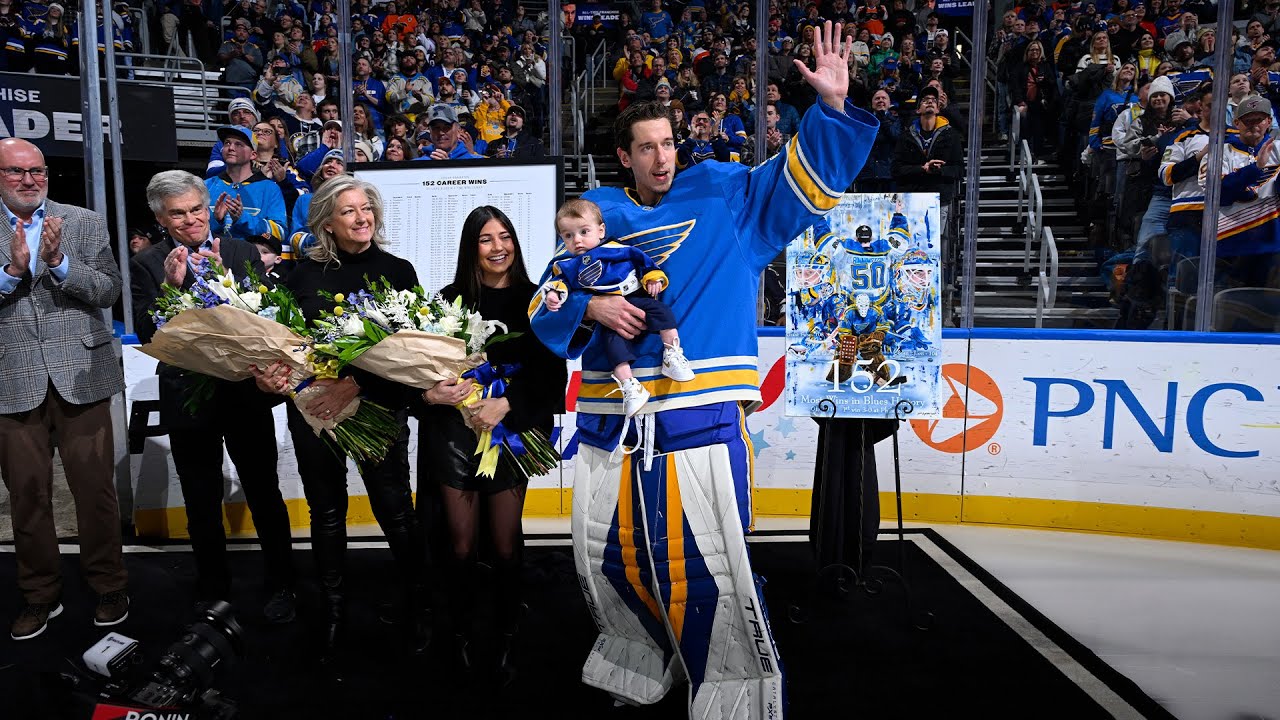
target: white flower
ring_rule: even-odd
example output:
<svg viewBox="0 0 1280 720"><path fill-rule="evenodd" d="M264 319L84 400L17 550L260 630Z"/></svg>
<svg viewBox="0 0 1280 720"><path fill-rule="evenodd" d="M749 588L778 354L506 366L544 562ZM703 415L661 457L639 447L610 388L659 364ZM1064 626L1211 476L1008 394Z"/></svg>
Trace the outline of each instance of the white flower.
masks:
<svg viewBox="0 0 1280 720"><path fill-rule="evenodd" d="M365 335L363 321L357 316L349 314L344 316L341 321L340 331L343 335L361 337Z"/></svg>
<svg viewBox="0 0 1280 720"><path fill-rule="evenodd" d="M243 310L256 313L262 308L262 297L260 293L254 292L245 292L234 296L230 300L231 304Z"/></svg>
<svg viewBox="0 0 1280 720"><path fill-rule="evenodd" d="M207 285L212 293L225 303L231 303L233 297L237 296L237 284L233 276L229 272L221 276L216 276L208 281Z"/></svg>
<svg viewBox="0 0 1280 720"><path fill-rule="evenodd" d="M437 296L441 312L444 316L454 318L458 320L461 328L461 321L466 318L467 311L462 307L460 295L453 303L446 302L442 297Z"/></svg>
<svg viewBox="0 0 1280 720"><path fill-rule="evenodd" d="M463 328L463 323L459 318L453 315L447 315L439 319L438 326L440 334L451 336L456 336Z"/></svg>
<svg viewBox="0 0 1280 720"><path fill-rule="evenodd" d="M416 294L408 290L402 290L397 293L395 297L398 304L405 308L412 308L416 306L418 302Z"/></svg>
<svg viewBox="0 0 1280 720"><path fill-rule="evenodd" d="M195 309L199 307L193 295L189 293L184 293L179 297L178 304L178 312L185 310Z"/></svg>
<svg viewBox="0 0 1280 720"><path fill-rule="evenodd" d="M506 326L496 321L487 321L478 313L473 312L468 314L467 323L467 333L470 337L468 344L468 350L473 353L481 351L485 343L500 327L506 333Z"/></svg>
<svg viewBox="0 0 1280 720"><path fill-rule="evenodd" d="M388 329L392 328L392 323L380 308L370 301L365 301L363 307L363 311L366 317L381 326Z"/></svg>

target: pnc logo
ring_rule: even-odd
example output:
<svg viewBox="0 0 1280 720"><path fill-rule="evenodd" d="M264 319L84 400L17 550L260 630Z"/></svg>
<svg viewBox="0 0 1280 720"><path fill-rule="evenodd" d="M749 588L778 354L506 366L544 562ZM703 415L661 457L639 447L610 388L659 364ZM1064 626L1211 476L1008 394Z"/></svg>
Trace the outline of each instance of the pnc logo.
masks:
<svg viewBox="0 0 1280 720"><path fill-rule="evenodd" d="M986 446L996 434L1002 420L1004 407L1002 393L993 378L977 367L960 363L942 365L941 376L950 388L950 396L943 405L941 420L912 420L911 426L921 440L930 447L945 453L963 453Z"/></svg>

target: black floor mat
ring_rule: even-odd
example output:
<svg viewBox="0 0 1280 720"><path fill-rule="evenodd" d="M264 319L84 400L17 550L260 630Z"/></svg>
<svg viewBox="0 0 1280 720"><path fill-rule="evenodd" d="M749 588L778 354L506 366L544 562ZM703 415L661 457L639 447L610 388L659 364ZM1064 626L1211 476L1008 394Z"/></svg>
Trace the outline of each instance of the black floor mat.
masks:
<svg viewBox="0 0 1280 720"><path fill-rule="evenodd" d="M406 653L401 628L379 622L378 606L394 599L393 565L386 549L362 549L349 551L350 633L346 683L328 684L316 667L312 628L319 611L314 586L303 586L300 620L288 626L268 626L262 619L261 557L255 550L230 553L234 576L240 580L232 597L245 630L245 658L222 675L216 686L239 703L242 718L685 718L686 688L680 687L656 707L615 709L609 696L580 683L581 665L596 633L579 592L569 547L532 547L527 550L526 597L530 609L519 637L519 675L513 687L501 691L487 674L465 679L454 670L447 619L440 615L431 653L420 659ZM932 629L914 630L903 611L901 590L891 582L875 597L858 592L837 603L813 595L813 566L807 546L798 542L767 542L752 545L753 567L767 578L766 599L787 676L788 718L925 718L948 717L1088 719L1111 716L918 548L907 543L909 572L917 607L934 613ZM92 598L78 578L77 556L66 556L65 611L40 638L19 643L0 638L0 692L6 717L45 717L54 698L40 681L42 673L65 671L105 632L91 626ZM187 552L129 553L131 616L115 630L141 641L148 662L157 658L191 618L192 559ZM7 623L19 609L13 555L0 553L0 617ZM496 639L485 623L487 608L479 607L478 664L492 663ZM877 556L897 563L896 541L881 541ZM295 552L303 577L312 576L311 553ZM792 622L791 606L803 606L803 623Z"/></svg>

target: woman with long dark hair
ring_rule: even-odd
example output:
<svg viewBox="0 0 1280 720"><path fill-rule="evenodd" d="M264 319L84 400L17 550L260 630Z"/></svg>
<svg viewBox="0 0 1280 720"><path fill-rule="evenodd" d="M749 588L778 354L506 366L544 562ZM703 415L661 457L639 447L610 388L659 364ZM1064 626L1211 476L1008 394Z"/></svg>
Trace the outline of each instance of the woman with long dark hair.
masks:
<svg viewBox="0 0 1280 720"><path fill-rule="evenodd" d="M477 477L476 430L492 430L499 422L512 433L537 428L550 437L555 414L562 411L567 379L565 362L546 349L529 329L528 306L537 289L527 273L515 229L503 211L491 206L474 208L463 224L454 281L439 292L449 301L461 297L463 304L477 310L485 319L500 321L520 337L496 343L486 352L493 367L512 362L520 366L509 375L507 392L501 397L482 400L466 409L466 417L453 406L469 396L471 383L467 379L441 382L422 395L428 406L421 414L423 432L418 453L419 510L426 513L431 504L423 495L437 487L448 531L447 589L458 661L464 671L472 669L471 626L477 583L481 526L487 527L493 557L487 559L494 576L496 623L503 635L497 668L506 684L514 677L513 647L521 610L520 583L523 543L521 520L528 479L504 456L492 478Z"/></svg>

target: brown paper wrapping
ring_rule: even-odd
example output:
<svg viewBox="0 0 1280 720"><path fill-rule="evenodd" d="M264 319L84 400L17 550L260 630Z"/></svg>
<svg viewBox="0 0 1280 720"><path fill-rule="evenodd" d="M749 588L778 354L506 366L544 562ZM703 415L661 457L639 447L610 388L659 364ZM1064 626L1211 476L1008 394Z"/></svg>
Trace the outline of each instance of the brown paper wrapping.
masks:
<svg viewBox="0 0 1280 720"><path fill-rule="evenodd" d="M253 365L264 368L277 361L282 361L295 370L306 370L306 340L280 323L228 305L221 305L213 308L188 310L180 313L157 330L150 343L141 346L141 351L171 366L229 381L245 380L252 377L249 367Z"/></svg>
<svg viewBox="0 0 1280 720"><path fill-rule="evenodd" d="M307 341L282 324L229 305L221 305L213 308L187 310L180 313L157 330L150 343L141 346L141 351L171 366L229 381L239 381L251 378L250 365L265 368L277 361L282 361L291 368L290 386L294 387L310 376L307 360ZM310 427L319 435L322 430L331 433L343 421L355 415L361 401L356 398L333 418L323 419L306 412L305 403L321 389L313 384L295 396L294 402Z"/></svg>
<svg viewBox="0 0 1280 720"><path fill-rule="evenodd" d="M380 341L353 361L353 365L385 379L422 390L430 389L438 382L460 376L464 372L482 364L486 359L484 353L468 354L466 344L463 340L415 330L401 330Z"/></svg>

